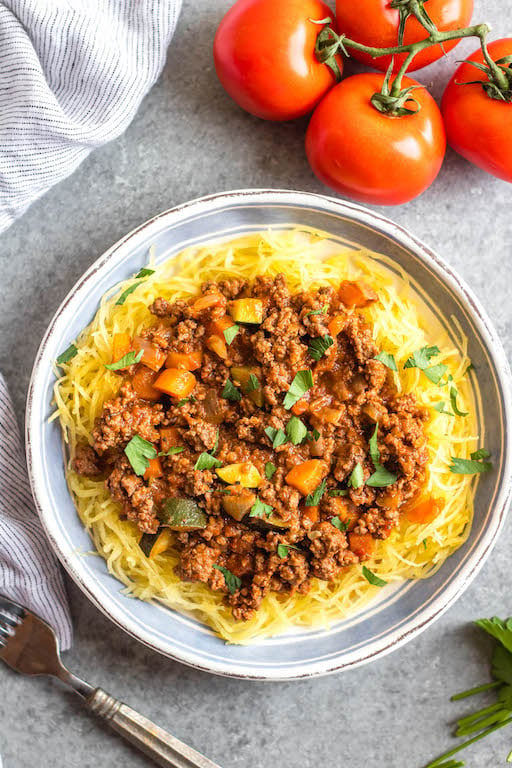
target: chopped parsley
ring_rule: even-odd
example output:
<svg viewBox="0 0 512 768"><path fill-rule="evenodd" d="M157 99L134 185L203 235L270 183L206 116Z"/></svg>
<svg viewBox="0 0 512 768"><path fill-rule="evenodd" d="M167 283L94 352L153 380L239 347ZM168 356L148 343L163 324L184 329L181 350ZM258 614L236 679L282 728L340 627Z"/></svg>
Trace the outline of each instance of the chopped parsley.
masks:
<svg viewBox="0 0 512 768"><path fill-rule="evenodd" d="M378 360L391 370L394 371L398 371L397 365L395 359L393 355L384 351L377 355L374 359Z"/></svg>
<svg viewBox="0 0 512 768"><path fill-rule="evenodd" d="M357 463L352 472L348 481L348 485L353 488L356 489L360 487L364 484L364 474L362 465L359 463Z"/></svg>
<svg viewBox="0 0 512 768"><path fill-rule="evenodd" d="M277 468L271 461L265 463L265 475L268 480L271 480L277 470Z"/></svg>
<svg viewBox="0 0 512 768"><path fill-rule="evenodd" d="M313 440L316 442L321 437L320 432L316 429L312 429L308 434L308 439Z"/></svg>
<svg viewBox="0 0 512 768"><path fill-rule="evenodd" d="M394 483L397 481L397 476L386 469L380 462L380 452L378 448L377 436L379 424L377 423L373 434L369 441L370 453L375 471L366 482L367 485L371 487L385 487Z"/></svg>
<svg viewBox="0 0 512 768"><path fill-rule="evenodd" d="M348 495L349 491L346 489L333 489L328 492L328 495L332 497L344 497Z"/></svg>
<svg viewBox="0 0 512 768"><path fill-rule="evenodd" d="M433 404L433 409L442 414L453 416L454 414L450 412L451 411L445 409L445 401L439 401L439 402L434 405Z"/></svg>
<svg viewBox="0 0 512 768"><path fill-rule="evenodd" d="M318 506L326 488L327 481L325 478L317 487L314 491L306 496L305 501L305 506Z"/></svg>
<svg viewBox="0 0 512 768"><path fill-rule="evenodd" d="M235 575L225 567L215 564L214 563L213 568L214 568L222 573L224 577L225 583L229 591L232 595L241 588L242 583L241 579Z"/></svg>
<svg viewBox="0 0 512 768"><path fill-rule="evenodd" d="M170 456L178 454L184 451L186 449L182 446L171 446L168 450L168 451L163 452L159 452L158 455L159 457Z"/></svg>
<svg viewBox="0 0 512 768"><path fill-rule="evenodd" d="M282 429L278 429L271 427L267 427L264 431L271 441L274 449L282 445L287 442L287 438L285 433Z"/></svg>
<svg viewBox="0 0 512 768"><path fill-rule="evenodd" d="M308 431L307 428L300 418L293 416L286 425L286 434L291 442L295 445L299 445L306 439Z"/></svg>
<svg viewBox="0 0 512 768"><path fill-rule="evenodd" d="M450 396L450 400L452 409L455 415L462 417L468 416L468 412L461 412L457 405L457 400L458 392L456 388L452 385L449 390Z"/></svg>
<svg viewBox="0 0 512 768"><path fill-rule="evenodd" d="M404 363L404 368L419 368L434 384L439 384L449 367L444 364L430 366L430 359L440 354L440 349L436 346L426 346L414 352L412 356Z"/></svg>
<svg viewBox="0 0 512 768"><path fill-rule="evenodd" d="M479 449L476 451L471 453L470 456L471 459L474 460L486 459L490 457L490 452L485 449Z"/></svg>
<svg viewBox="0 0 512 768"><path fill-rule="evenodd" d="M329 348L333 346L334 342L333 338L329 335L325 335L325 336L312 339L308 347L308 353L315 361L319 361Z"/></svg>
<svg viewBox="0 0 512 768"><path fill-rule="evenodd" d="M223 398L233 402L240 401L242 397L241 393L231 381L232 380L228 379L224 387L221 395Z"/></svg>
<svg viewBox="0 0 512 768"><path fill-rule="evenodd" d="M327 314L329 306L330 305L326 304L321 309L315 310L310 311L305 314L305 317L310 316L325 314Z"/></svg>
<svg viewBox="0 0 512 768"><path fill-rule="evenodd" d="M56 361L59 366L68 362L75 357L78 353L77 347L72 343L65 351L58 356Z"/></svg>
<svg viewBox="0 0 512 768"><path fill-rule="evenodd" d="M335 517L331 518L330 523L336 528L342 532L347 532L349 526L351 521L349 519L346 523L341 521L338 517Z"/></svg>
<svg viewBox="0 0 512 768"><path fill-rule="evenodd" d="M151 275L155 273L155 270L149 268L143 267L137 274L134 279L140 279L151 276Z"/></svg>
<svg viewBox="0 0 512 768"><path fill-rule="evenodd" d="M228 328L223 331L224 338L227 344L230 345L238 333L240 329L238 325L234 324Z"/></svg>
<svg viewBox="0 0 512 768"><path fill-rule="evenodd" d="M141 350L137 353L131 351L123 356L116 362L109 364L105 364L105 368L113 371L122 369L134 364L139 363L143 355L143 350Z"/></svg>
<svg viewBox="0 0 512 768"><path fill-rule="evenodd" d="M258 379L255 374L251 373L249 377L249 380L246 387L246 392L256 391L256 390L260 389L260 383Z"/></svg>
<svg viewBox="0 0 512 768"><path fill-rule="evenodd" d="M189 402L193 403L196 402L196 398L194 396L190 396L190 397L183 398L178 401L177 406L177 407L181 407L187 403Z"/></svg>
<svg viewBox="0 0 512 768"><path fill-rule="evenodd" d="M194 466L194 470L206 470L214 468L222 467L222 462L214 457L209 453L203 451L198 458Z"/></svg>
<svg viewBox="0 0 512 768"><path fill-rule="evenodd" d="M268 517L272 514L273 510L273 506L263 503L258 497L250 510L249 516L263 518Z"/></svg>
<svg viewBox="0 0 512 768"><path fill-rule="evenodd" d="M137 476L143 476L146 470L149 466L149 460L154 459L157 455L157 451L153 444L136 434L128 443L125 448L124 452L128 459L132 468Z"/></svg>
<svg viewBox="0 0 512 768"><path fill-rule="evenodd" d="M123 305L128 297L136 290L142 280L150 275L154 274L155 270L150 269L146 268L142 268L134 277L135 282L124 291L119 297L115 303L116 307L117 306Z"/></svg>
<svg viewBox="0 0 512 768"><path fill-rule="evenodd" d="M449 468L452 473L467 475L483 473L491 471L493 466L491 462L482 461L484 459L489 458L490 454L486 449L480 449L472 453L470 459L451 457L451 463Z"/></svg>
<svg viewBox="0 0 512 768"><path fill-rule="evenodd" d="M301 370L296 374L284 399L283 405L285 409L289 410L307 391L313 387L313 376L311 370L307 369L308 370Z"/></svg>
<svg viewBox="0 0 512 768"><path fill-rule="evenodd" d="M363 564L362 571L363 575L369 583L375 586L382 587L388 583L386 581L378 577L378 576L365 566Z"/></svg>
<svg viewBox="0 0 512 768"><path fill-rule="evenodd" d="M290 548L291 549L295 549L293 550L301 551L300 548L290 544L286 545L282 544L278 544L277 551L278 556L281 558L285 558L288 556Z"/></svg>

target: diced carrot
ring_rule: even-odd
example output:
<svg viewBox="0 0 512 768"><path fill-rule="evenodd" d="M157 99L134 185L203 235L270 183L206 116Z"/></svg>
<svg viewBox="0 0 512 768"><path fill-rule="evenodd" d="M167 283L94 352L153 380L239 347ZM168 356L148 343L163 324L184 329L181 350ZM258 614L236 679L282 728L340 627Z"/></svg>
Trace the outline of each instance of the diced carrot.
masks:
<svg viewBox="0 0 512 768"><path fill-rule="evenodd" d="M133 341L133 350L137 353L142 350L143 353L140 362L155 371L159 371L162 367L166 359L166 354L160 347L144 338L139 337L135 337Z"/></svg>
<svg viewBox="0 0 512 768"><path fill-rule="evenodd" d="M149 555L149 559L153 559L167 550L171 547L173 540L173 532L168 528L163 528L159 534L153 546Z"/></svg>
<svg viewBox="0 0 512 768"><path fill-rule="evenodd" d="M198 315L204 310L216 307L226 305L226 300L224 296L218 293L210 293L202 296L192 304L192 312L194 316Z"/></svg>
<svg viewBox="0 0 512 768"><path fill-rule="evenodd" d="M228 355L226 343L224 338L215 334L207 338L206 345L207 347L216 354L222 359L227 359Z"/></svg>
<svg viewBox="0 0 512 768"><path fill-rule="evenodd" d="M312 459L301 463L292 468L287 474L285 479L287 483L298 490L301 494L305 496L313 492L320 483L325 473L325 463L317 459Z"/></svg>
<svg viewBox="0 0 512 768"><path fill-rule="evenodd" d="M409 522L424 525L432 522L441 512L444 506L443 500L433 497L429 497L411 508L406 510L406 515Z"/></svg>
<svg viewBox="0 0 512 768"><path fill-rule="evenodd" d="M372 288L362 281L342 281L338 290L339 297L345 306L352 308L363 308L368 306L372 303L378 301L378 294Z"/></svg>
<svg viewBox="0 0 512 768"><path fill-rule="evenodd" d="M160 446L162 452L166 452L172 447L176 447L180 445L180 436L177 427L161 427L160 430Z"/></svg>
<svg viewBox="0 0 512 768"><path fill-rule="evenodd" d="M202 363L203 355L201 350L197 350L189 353L170 352L167 356L166 362L165 364L167 368L173 368L184 369L190 371L194 371L200 368Z"/></svg>
<svg viewBox="0 0 512 768"><path fill-rule="evenodd" d="M305 507L302 511L302 519L307 519L313 524L319 521L319 510L318 506L311 506L309 507Z"/></svg>
<svg viewBox="0 0 512 768"><path fill-rule="evenodd" d="M309 402L303 398L301 398L292 406L291 410L294 415L299 416L305 413L309 408Z"/></svg>
<svg viewBox="0 0 512 768"><path fill-rule="evenodd" d="M159 391L153 386L158 375L159 374L142 365L139 365L131 380L133 388L140 397L147 400L156 401L161 397L161 392Z"/></svg>
<svg viewBox="0 0 512 768"><path fill-rule="evenodd" d="M160 459L157 457L149 460L149 465L146 470L143 476L145 480L149 480L157 478L163 476L163 471Z"/></svg>
<svg viewBox="0 0 512 768"><path fill-rule="evenodd" d="M118 333L114 334L112 348L112 361L113 363L117 362L124 356L130 352L132 348L131 345L131 336L127 333Z"/></svg>
<svg viewBox="0 0 512 768"><path fill-rule="evenodd" d="M160 373L154 384L155 388L172 396L180 399L188 397L192 392L196 383L196 377L190 372L185 370L173 368L169 368Z"/></svg>
<svg viewBox="0 0 512 768"><path fill-rule="evenodd" d="M329 332L332 337L336 337L343 329L346 323L346 319L344 315L337 315L329 322L328 327Z"/></svg>
<svg viewBox="0 0 512 768"><path fill-rule="evenodd" d="M231 327L235 324L232 318L227 315L221 317L216 319L213 319L209 322L208 327L211 334L216 334L220 336L223 336L224 331Z"/></svg>
<svg viewBox="0 0 512 768"><path fill-rule="evenodd" d="M375 546L375 540L371 534L358 534L351 532L349 535L349 544L350 550L362 560L368 559L373 554Z"/></svg>

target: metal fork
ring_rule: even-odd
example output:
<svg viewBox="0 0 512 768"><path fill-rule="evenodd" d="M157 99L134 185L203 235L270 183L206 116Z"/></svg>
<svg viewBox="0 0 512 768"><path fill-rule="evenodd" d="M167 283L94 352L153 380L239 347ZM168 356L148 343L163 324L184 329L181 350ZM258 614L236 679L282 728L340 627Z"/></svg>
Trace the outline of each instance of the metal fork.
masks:
<svg viewBox="0 0 512 768"><path fill-rule="evenodd" d="M56 677L69 686L82 698L86 707L149 757L158 765L167 768L220 768L218 766L100 688L96 688L72 674L64 667L60 659L57 639L53 630L46 622L17 603L0 594L0 658L15 671L29 675L48 675Z"/></svg>

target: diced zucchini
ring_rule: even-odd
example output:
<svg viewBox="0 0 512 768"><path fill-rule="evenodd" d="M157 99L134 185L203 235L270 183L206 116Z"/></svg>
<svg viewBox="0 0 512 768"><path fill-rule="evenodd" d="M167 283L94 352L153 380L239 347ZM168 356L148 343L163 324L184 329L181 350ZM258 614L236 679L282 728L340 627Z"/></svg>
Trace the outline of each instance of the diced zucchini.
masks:
<svg viewBox="0 0 512 768"><path fill-rule="evenodd" d="M290 521L283 521L277 514L273 514L267 518L253 517L249 518L247 522L259 528L270 529L288 529L291 525Z"/></svg>
<svg viewBox="0 0 512 768"><path fill-rule="evenodd" d="M160 521L163 526L175 531L185 532L203 529L207 526L207 517L204 511L192 499L178 498L172 498L165 500L158 515Z"/></svg>
<svg viewBox="0 0 512 768"><path fill-rule="evenodd" d="M235 322L251 324L260 324L263 320L264 305L262 299L252 298L243 298L229 302L228 309L229 314Z"/></svg>
<svg viewBox="0 0 512 768"><path fill-rule="evenodd" d="M258 488L262 481L261 475L253 464L249 462L231 464L215 470L220 479L229 484L238 484L246 488Z"/></svg>
<svg viewBox="0 0 512 768"><path fill-rule="evenodd" d="M233 487L231 494L223 497L222 504L225 512L237 521L241 521L249 512L256 500L256 495L251 491L247 489L242 489Z"/></svg>
<svg viewBox="0 0 512 768"><path fill-rule="evenodd" d="M146 556L152 559L166 551L172 545L172 534L170 529L161 529L154 534L144 533L139 542L140 547Z"/></svg>
<svg viewBox="0 0 512 768"><path fill-rule="evenodd" d="M239 367L235 366L230 369L231 377L235 384L239 384L241 386L242 390L258 407L262 407L264 403L264 399L261 381L262 373L260 367L241 366ZM251 380L251 376L255 376L260 386L256 389L250 389Z"/></svg>

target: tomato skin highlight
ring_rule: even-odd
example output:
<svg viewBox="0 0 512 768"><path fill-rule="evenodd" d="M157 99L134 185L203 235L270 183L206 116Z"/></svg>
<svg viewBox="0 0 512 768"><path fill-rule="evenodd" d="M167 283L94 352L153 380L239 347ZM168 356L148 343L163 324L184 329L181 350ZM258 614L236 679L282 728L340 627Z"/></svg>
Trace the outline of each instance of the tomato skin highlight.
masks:
<svg viewBox="0 0 512 768"><path fill-rule="evenodd" d="M234 101L246 111L260 118L277 121L290 120L310 113L322 97L335 83L334 73L327 65L317 61L314 51L317 37L323 26L312 22L333 16L332 10L320 0L237 0L221 21L214 39L214 63L221 84ZM343 66L341 58L336 57L341 71Z"/></svg>
<svg viewBox="0 0 512 768"><path fill-rule="evenodd" d="M336 15L338 30L354 41L373 47L391 47L397 45L399 26L399 10L390 7L390 0L336 0ZM469 26L473 11L473 0L427 0L425 8L433 22L442 32ZM409 67L408 72L422 68L443 57L444 53L440 45L436 45L418 53ZM405 24L404 45L422 40L428 37L428 33L414 16L410 16ZM359 61L371 67L386 72L391 62L391 56L375 58L351 48L349 54ZM394 71L397 71L405 59L405 54L397 54L394 58ZM461 41L455 40L444 43L444 51L449 52Z"/></svg>
<svg viewBox="0 0 512 768"><path fill-rule="evenodd" d="M419 195L434 181L442 165L446 148L446 137L440 110L432 97L423 86L411 92L422 108L412 116L396 117L380 113L371 103L371 96L381 90L384 78L381 73L364 73L348 77L329 92L314 112L306 136L306 153L313 171L321 181L343 195L359 201L381 205L395 205L407 202ZM403 88L420 84L405 76L402 83Z"/></svg>
<svg viewBox="0 0 512 768"><path fill-rule="evenodd" d="M448 84L443 96L441 108L446 128L448 141L454 150L472 163L488 173L508 182L512 182L512 146L510 140L510 132L512 125L512 103L494 99L488 96L480 84L457 84L472 81L488 81L486 74L469 64L463 63L457 70ZM512 54L512 37L491 42L487 47L493 61ZM483 52L479 49L468 58L479 63L484 63Z"/></svg>

